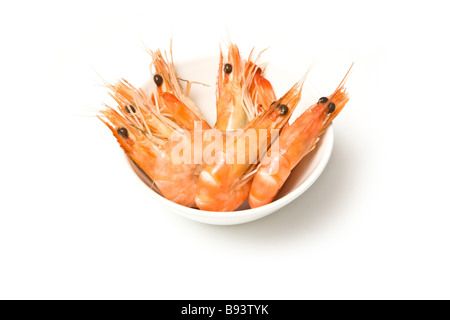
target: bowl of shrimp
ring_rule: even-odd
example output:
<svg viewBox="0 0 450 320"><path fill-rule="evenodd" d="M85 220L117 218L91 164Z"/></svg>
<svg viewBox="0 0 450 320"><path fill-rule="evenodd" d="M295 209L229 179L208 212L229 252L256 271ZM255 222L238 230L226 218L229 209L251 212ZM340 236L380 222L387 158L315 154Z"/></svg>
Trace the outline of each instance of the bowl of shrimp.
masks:
<svg viewBox="0 0 450 320"><path fill-rule="evenodd" d="M327 96L320 95L313 85L306 80L306 75L302 77L271 64L265 65L259 63L260 56L251 52L244 57L236 45L229 43L227 49L214 56L174 62L171 50L169 55L158 50L149 52L152 62L150 80L138 88L123 80L108 87L117 106L106 106L98 118L111 130L125 154L125 165L129 167L138 184L148 192L149 197L163 205L169 211L198 222L217 225L232 225L250 222L264 217L279 210L297 198L309 188L323 172L331 155L334 141L332 122L348 101L348 95L344 86L348 73L334 91Z"/></svg>

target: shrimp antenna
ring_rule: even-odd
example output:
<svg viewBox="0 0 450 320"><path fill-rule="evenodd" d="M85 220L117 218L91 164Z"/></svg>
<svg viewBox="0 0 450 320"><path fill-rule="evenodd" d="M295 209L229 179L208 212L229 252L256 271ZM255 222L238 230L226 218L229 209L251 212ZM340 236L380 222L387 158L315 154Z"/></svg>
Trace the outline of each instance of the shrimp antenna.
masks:
<svg viewBox="0 0 450 320"><path fill-rule="evenodd" d="M142 40L141 41L141 45L140 45L143 50L147 53L149 53L149 51L151 51L147 44Z"/></svg>
<svg viewBox="0 0 450 320"><path fill-rule="evenodd" d="M228 43L229 45L232 44L231 37L229 30L227 30L226 34Z"/></svg>
<svg viewBox="0 0 450 320"><path fill-rule="evenodd" d="M311 65L310 65L305 73L299 81L295 84L291 90L297 90L301 92L303 88L303 86L305 82L307 77L313 66ZM287 92L283 97L287 95L288 95L289 92ZM280 99L282 99L281 97Z"/></svg>
<svg viewBox="0 0 450 320"><path fill-rule="evenodd" d="M354 63L353 61L350 67L344 77L341 81L337 88L331 97L332 98L342 89L346 82L351 72L354 65Z"/></svg>

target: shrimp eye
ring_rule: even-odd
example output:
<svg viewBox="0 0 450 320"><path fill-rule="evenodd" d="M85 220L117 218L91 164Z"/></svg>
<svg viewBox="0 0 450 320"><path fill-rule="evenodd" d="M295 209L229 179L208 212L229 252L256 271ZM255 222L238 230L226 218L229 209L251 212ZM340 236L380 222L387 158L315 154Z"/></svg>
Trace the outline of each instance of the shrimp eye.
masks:
<svg viewBox="0 0 450 320"><path fill-rule="evenodd" d="M280 107L279 105L280 113L281 115L285 115L289 112L289 108L285 105L281 105Z"/></svg>
<svg viewBox="0 0 450 320"><path fill-rule="evenodd" d="M322 97L317 101L322 104L323 104L327 102L328 102L329 99L326 97Z"/></svg>
<svg viewBox="0 0 450 320"><path fill-rule="evenodd" d="M127 129L123 127L119 127L117 130L117 133L122 137L126 139L129 137L128 131Z"/></svg>
<svg viewBox="0 0 450 320"><path fill-rule="evenodd" d="M158 87L162 85L163 81L163 77L157 74L158 75L154 75L153 79L155 83Z"/></svg>
<svg viewBox="0 0 450 320"><path fill-rule="evenodd" d="M224 67L224 71L226 74L230 74L232 72L232 68L233 69L231 64L227 63L226 63Z"/></svg>
<svg viewBox="0 0 450 320"><path fill-rule="evenodd" d="M328 113L331 113L335 111L335 105L334 103L330 103L327 105Z"/></svg>
<svg viewBox="0 0 450 320"><path fill-rule="evenodd" d="M136 108L132 105L131 104L126 106L125 105L125 109L127 113L136 113Z"/></svg>

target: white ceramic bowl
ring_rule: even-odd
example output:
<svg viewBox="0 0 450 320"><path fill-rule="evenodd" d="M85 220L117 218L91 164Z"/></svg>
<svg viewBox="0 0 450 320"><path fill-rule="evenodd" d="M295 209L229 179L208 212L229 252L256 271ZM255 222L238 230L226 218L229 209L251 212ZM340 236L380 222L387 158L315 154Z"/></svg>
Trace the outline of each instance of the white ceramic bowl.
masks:
<svg viewBox="0 0 450 320"><path fill-rule="evenodd" d="M295 199L308 189L320 175L326 166L331 155L334 139L332 125L323 134L315 149L303 159L299 165L295 168L275 199L272 203L255 209L250 209L247 202L234 212L211 212L185 207L172 202L162 197L154 187L152 182L133 162L126 158L127 164L132 170L132 174L138 179L137 183L148 190L149 196L162 204L170 211L192 220L208 224L223 225L231 225L244 223L256 220L275 212ZM177 71L180 78L196 81L209 85L209 87L192 84L190 96L201 110L210 124L214 124L216 111L215 102L215 91L218 63L218 58L207 57L202 59L184 61L176 64ZM301 74L294 74L270 64L267 69L267 76L273 85L278 97L280 96L301 78ZM317 101L321 96L312 85L306 82L302 93L302 99L291 120L292 121L308 107ZM154 84L150 81L142 87L149 88Z"/></svg>

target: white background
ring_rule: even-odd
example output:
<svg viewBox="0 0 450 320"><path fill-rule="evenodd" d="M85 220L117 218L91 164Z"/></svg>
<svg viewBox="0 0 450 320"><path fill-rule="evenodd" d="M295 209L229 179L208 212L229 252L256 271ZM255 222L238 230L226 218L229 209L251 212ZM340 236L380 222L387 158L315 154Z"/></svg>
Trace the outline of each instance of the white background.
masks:
<svg viewBox="0 0 450 320"><path fill-rule="evenodd" d="M445 1L192 1L19 1L0 4L1 51L0 56L1 119L0 212L0 298L182 299L351 299L450 298L449 137L450 48L449 41L450 22ZM99 77L112 82L123 76L136 86L148 79L149 57L141 47L169 49L169 38L173 37L175 60L218 53L218 43L228 35L245 50L255 45L259 50L270 46L264 58L301 74L313 60L315 65L310 78L325 95L334 89L352 60L357 64L348 85L352 100L335 122L335 147L329 163L321 177L307 192L284 209L261 220L244 225L223 227L199 224L169 213L148 197L123 165L122 152L107 129L93 116L107 97Z"/></svg>

